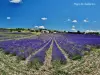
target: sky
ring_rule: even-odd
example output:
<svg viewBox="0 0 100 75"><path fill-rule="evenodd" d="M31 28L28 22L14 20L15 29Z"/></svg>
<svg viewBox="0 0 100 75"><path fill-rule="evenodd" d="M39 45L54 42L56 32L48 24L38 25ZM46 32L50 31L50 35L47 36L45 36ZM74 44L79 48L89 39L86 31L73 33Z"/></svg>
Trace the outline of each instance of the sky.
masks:
<svg viewBox="0 0 100 75"><path fill-rule="evenodd" d="M67 31L74 30L78 30L82 31L87 30L100 30L100 0L0 0L0 27L3 28L28 28L41 27L49 29L65 30Z"/></svg>

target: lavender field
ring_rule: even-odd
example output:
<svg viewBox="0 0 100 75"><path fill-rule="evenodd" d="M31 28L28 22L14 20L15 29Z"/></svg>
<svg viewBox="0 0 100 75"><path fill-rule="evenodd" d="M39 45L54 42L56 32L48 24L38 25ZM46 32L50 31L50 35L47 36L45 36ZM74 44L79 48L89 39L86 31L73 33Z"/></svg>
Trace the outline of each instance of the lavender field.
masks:
<svg viewBox="0 0 100 75"><path fill-rule="evenodd" d="M0 75L98 75L100 74L99 69L100 71L100 35L86 34L77 34L59 33L53 33L36 35L30 34L25 35L19 36L19 34L15 34L10 37L11 36L6 35L3 35L1 32L0 37ZM6 37L8 36L8 38Z"/></svg>

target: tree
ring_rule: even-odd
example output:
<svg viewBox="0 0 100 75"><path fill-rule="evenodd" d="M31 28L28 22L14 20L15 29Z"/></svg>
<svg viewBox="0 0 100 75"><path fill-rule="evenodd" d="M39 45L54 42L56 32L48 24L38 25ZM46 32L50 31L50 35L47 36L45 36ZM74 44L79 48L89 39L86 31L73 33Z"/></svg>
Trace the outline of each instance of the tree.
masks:
<svg viewBox="0 0 100 75"><path fill-rule="evenodd" d="M80 34L82 33L78 30L77 33Z"/></svg>

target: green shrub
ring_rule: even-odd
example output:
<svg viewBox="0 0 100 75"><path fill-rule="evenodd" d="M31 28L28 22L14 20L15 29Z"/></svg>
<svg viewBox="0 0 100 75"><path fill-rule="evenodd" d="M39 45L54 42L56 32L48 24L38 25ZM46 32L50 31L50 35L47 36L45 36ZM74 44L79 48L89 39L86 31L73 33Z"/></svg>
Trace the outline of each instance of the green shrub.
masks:
<svg viewBox="0 0 100 75"><path fill-rule="evenodd" d="M13 53L10 55L15 56L16 56L16 53Z"/></svg>
<svg viewBox="0 0 100 75"><path fill-rule="evenodd" d="M52 75L69 75L69 74L65 72L60 70L55 70L57 71L54 71Z"/></svg>
<svg viewBox="0 0 100 75"><path fill-rule="evenodd" d="M9 54L11 53L8 51L4 51L4 53L8 55Z"/></svg>
<svg viewBox="0 0 100 75"><path fill-rule="evenodd" d="M56 69L60 69L58 68L62 65L60 61L61 60L55 60L53 61L52 62L53 68Z"/></svg>
<svg viewBox="0 0 100 75"><path fill-rule="evenodd" d="M34 59L34 60L29 62L27 66L29 67L27 68L33 68L37 70L39 70L39 68L40 68L42 64L39 60L40 59Z"/></svg>
<svg viewBox="0 0 100 75"><path fill-rule="evenodd" d="M91 53L88 51L84 51L84 55L89 55Z"/></svg>
<svg viewBox="0 0 100 75"><path fill-rule="evenodd" d="M17 56L17 61L16 62L18 63L23 60L25 60L25 58L21 56Z"/></svg>
<svg viewBox="0 0 100 75"><path fill-rule="evenodd" d="M4 70L0 70L0 75L7 75L7 74Z"/></svg>
<svg viewBox="0 0 100 75"><path fill-rule="evenodd" d="M74 55L72 58L72 60L78 60L82 58L82 56L78 55Z"/></svg>

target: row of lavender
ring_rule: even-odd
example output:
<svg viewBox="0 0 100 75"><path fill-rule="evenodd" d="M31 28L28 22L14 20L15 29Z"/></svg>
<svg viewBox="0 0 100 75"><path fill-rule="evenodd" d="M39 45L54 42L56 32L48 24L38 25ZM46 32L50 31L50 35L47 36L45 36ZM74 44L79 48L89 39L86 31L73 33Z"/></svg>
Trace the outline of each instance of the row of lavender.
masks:
<svg viewBox="0 0 100 75"><path fill-rule="evenodd" d="M0 42L0 46L6 54L7 53L8 53L19 56L23 58L27 58L30 54L36 51L45 45L48 41L44 42L40 40L34 39L36 40L32 39L23 39L21 40L13 40Z"/></svg>
<svg viewBox="0 0 100 75"><path fill-rule="evenodd" d="M19 57L21 57L21 59L25 59L29 56L32 55L32 57L31 56L30 61L35 61L33 60L38 59L39 62L43 63L45 60L46 52L50 47L52 40L53 42L53 46L52 55L52 61L56 60L60 60L62 62L66 61L66 58L65 57L57 46L55 42L56 41L53 41L54 35L50 34L51 35L47 35L43 34L44 35L41 35L36 39L37 38L33 39L25 39L15 40L1 41L0 44L0 48L7 54L11 54L15 55ZM31 54L34 53L34 52L39 50L40 48L41 50L39 52L34 55Z"/></svg>
<svg viewBox="0 0 100 75"><path fill-rule="evenodd" d="M62 63L66 63L66 59L64 55L58 47L55 41L54 41L53 45L52 54L52 61L60 61Z"/></svg>
<svg viewBox="0 0 100 75"><path fill-rule="evenodd" d="M52 58L51 62L52 60L52 62L55 61L59 61L61 63L66 63L66 59L67 60L64 55L58 47L55 41L52 39L47 45L48 46L46 46L40 51L38 53L31 57L30 61L34 61L35 58L37 61L37 58L39 62L42 63L45 61L46 53L47 50L49 49L52 42L51 41L53 41L52 52L52 56L51 54Z"/></svg>
<svg viewBox="0 0 100 75"><path fill-rule="evenodd" d="M66 34L63 36L67 37L68 40L78 44L81 44L86 45L84 44L93 45L91 46L96 45L94 46L100 45L100 40L99 42L100 38L100 35L86 34Z"/></svg>
<svg viewBox="0 0 100 75"><path fill-rule="evenodd" d="M30 61L33 61L35 59L39 59L39 61L43 63L45 60L46 52L49 48L51 44L51 41L54 40L53 42L52 55L52 61L56 60L60 60L62 62L66 62L66 58L65 57L62 53L60 49L59 50L58 45L66 52L64 53L67 53L71 59L75 56L78 55L78 56L82 56L84 55L84 51L90 51L90 48L86 46L88 45L93 46L93 45L100 46L100 40L99 42L100 36L94 35L92 35L88 36L90 35L78 34L42 34L40 35L36 38L32 37L35 39L29 38L31 39L23 39L17 40L1 41L0 44L0 48L2 48L2 50L6 53L10 53L23 58L25 59L33 53L39 50L40 50L39 52L34 55L30 58ZM55 42L56 40L58 44L57 46L56 42Z"/></svg>
<svg viewBox="0 0 100 75"><path fill-rule="evenodd" d="M80 34L64 34L60 35L56 34L55 36L56 40L61 48L69 55L69 59L70 57L71 59L76 56L83 56L85 51L90 51L90 49L92 46L99 47L100 47L100 36L94 35Z"/></svg>
<svg viewBox="0 0 100 75"><path fill-rule="evenodd" d="M35 37L28 39L29 38L25 39L15 40L11 40L1 41L0 44L0 48L7 54L12 54L17 56L21 58L22 59L26 59L28 56L37 51L44 46L46 45L44 44L46 44L50 41L51 37L50 39L49 36L44 35L46 36L41 36L40 34L40 36L33 38Z"/></svg>
<svg viewBox="0 0 100 75"><path fill-rule="evenodd" d="M46 51L50 48L52 41L51 39L50 42L49 41L45 47L44 47L37 53L31 57L29 62L34 62L32 61L36 60L42 64L43 64L44 60L45 62Z"/></svg>

